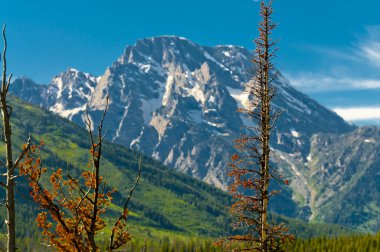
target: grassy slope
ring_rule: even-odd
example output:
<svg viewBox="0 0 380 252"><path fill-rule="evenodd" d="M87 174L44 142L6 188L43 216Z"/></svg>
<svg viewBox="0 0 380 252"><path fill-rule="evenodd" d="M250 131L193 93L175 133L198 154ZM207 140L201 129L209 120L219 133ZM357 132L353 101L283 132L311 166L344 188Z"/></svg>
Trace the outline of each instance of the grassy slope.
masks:
<svg viewBox="0 0 380 252"><path fill-rule="evenodd" d="M222 191L197 180L169 169L150 158L143 157L142 178L133 197L130 207L131 213L130 223L131 227L130 231L138 237L158 240L165 236L190 237L215 237L226 234L227 226L226 207L229 203L229 196ZM83 129L71 123L67 120L54 115L49 112L25 103L11 96L13 109L12 122L15 156L30 132L34 143L38 143L40 139L44 140L46 148L42 154L42 158L45 166L55 169L59 167L72 174L78 174L80 170L85 169L89 158L89 146L88 133ZM133 183L137 172L137 163L140 154L118 145L105 142L102 163L102 173L109 185L120 190L115 196L114 204L110 215L106 217L110 220L118 213L122 202ZM18 200L19 230L20 236L28 236L36 230L34 220L36 211L31 201L19 195ZM281 218L292 227L292 231L301 236L312 236L322 234L335 234L351 232L346 229L329 225L313 226L286 218ZM18 180L20 195L27 190L22 180ZM0 214L4 217L4 210Z"/></svg>
<svg viewBox="0 0 380 252"><path fill-rule="evenodd" d="M158 229L162 232L169 231L189 235L213 236L222 234L225 229L225 204L230 200L224 192L197 180L172 171L149 158L143 157L142 177L130 206L132 212L131 225L139 224L140 229L148 228L153 230ZM14 113L12 118L14 143L21 148L24 140L31 133L33 142L38 143L40 139L44 140L46 148L42 155L43 163L49 168L62 168L66 171L77 175L79 170L85 169L89 159L89 144L88 133L84 130L66 120L31 105L22 102L13 97L12 105ZM137 163L140 154L120 146L105 142L102 163L102 173L109 185L120 190L115 196L115 203L120 205L127 194L137 174ZM115 214L119 208L114 206Z"/></svg>

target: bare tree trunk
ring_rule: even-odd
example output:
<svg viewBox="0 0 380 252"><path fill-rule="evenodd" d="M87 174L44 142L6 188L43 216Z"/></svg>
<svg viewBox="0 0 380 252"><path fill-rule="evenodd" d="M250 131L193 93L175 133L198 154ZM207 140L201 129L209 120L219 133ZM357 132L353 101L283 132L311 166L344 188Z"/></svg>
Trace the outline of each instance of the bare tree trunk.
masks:
<svg viewBox="0 0 380 252"><path fill-rule="evenodd" d="M102 134L102 122L99 126L98 137L98 143L96 146L97 149L93 151L93 166L95 174L95 180L94 197L93 210L93 214L91 220L91 225L89 235L90 233L89 238L92 249L92 251L97 251L97 247L95 239L96 229L97 220L98 214L98 209L99 205L98 202L99 198L100 176L100 159L102 152L101 154ZM93 149L94 147L94 143L93 145Z"/></svg>
<svg viewBox="0 0 380 252"><path fill-rule="evenodd" d="M3 64L2 83L0 95L1 103L1 108L3 127L3 134L4 140L6 147L6 184L4 185L6 192L6 198L7 218L6 222L7 226L7 251L11 252L16 251L15 230L15 200L14 189L15 185L14 180L14 167L12 155L11 128L10 122L11 108L7 103L7 95L8 89L12 75L9 76L8 81L6 74L7 67L6 62L6 57L7 43L5 33L5 25L2 31L4 41L3 60Z"/></svg>
<svg viewBox="0 0 380 252"><path fill-rule="evenodd" d="M275 95L275 88L273 84L278 75L272 62L277 50L274 46L278 43L271 38L272 30L277 26L271 21L272 10L272 0L261 0L260 8L259 37L254 40L256 46L255 55L252 61L254 74L251 81L247 83L245 93L249 94L250 99L248 108L239 108L238 111L246 114L257 123L257 127L246 127L250 129L233 142L238 152L231 155L232 163L228 164L230 168L229 176L233 178L233 182L229 185L229 189L235 200L230 209L234 228L238 229L242 228L242 234L233 235L220 240L217 244L222 244L228 241L232 241L246 243L247 248L242 249L246 251L258 251L262 252L275 251L280 251L282 247L289 243L293 242L294 238L283 224L276 225L268 221L268 208L269 200L280 192L279 190L270 190L270 183L273 178L287 185L288 181L283 179L279 172L270 162L271 151L270 146L271 132L282 110L274 111L272 107L272 100Z"/></svg>
<svg viewBox="0 0 380 252"><path fill-rule="evenodd" d="M261 201L262 206L261 213L261 251L268 251L267 240L267 225L268 227L267 218L268 199L269 181L269 166L270 154L269 141L270 137L269 133L269 128L270 118L269 109L270 103L269 105L268 83L267 84L268 79L264 76L264 86L262 96L262 118L261 122L262 126L261 132L262 136L262 151L261 174L262 187L261 194ZM265 71L265 74L269 73Z"/></svg>
<svg viewBox="0 0 380 252"><path fill-rule="evenodd" d="M6 196L7 218L7 251L11 252L16 251L16 243L15 239L16 235L15 230L15 200L14 189L15 185L14 180L14 173L12 156L11 143L11 131L9 121L9 117L3 115L4 135L4 139L6 143L6 152L7 168L6 179L7 177L6 186ZM3 100L1 105L4 106ZM4 113L3 108L1 113Z"/></svg>
<svg viewBox="0 0 380 252"><path fill-rule="evenodd" d="M6 144L7 175L6 176L7 179L6 184L6 196L7 218L7 250L10 252L16 251L16 243L15 239L16 235L15 230L15 199L14 190L15 186L14 179L14 173L12 156L11 143L11 131L9 121L9 117L3 114L4 136ZM1 113L4 113L3 108ZM2 107L4 104L2 101Z"/></svg>
<svg viewBox="0 0 380 252"><path fill-rule="evenodd" d="M262 251L268 251L267 230L268 223L267 222L267 216L268 206L269 196L268 198L269 190L269 184L270 180L269 176L270 170L269 172L270 163L269 165L270 157L270 129L271 113L270 115L271 105L269 87L270 78L269 76L270 72L269 57L270 52L269 35L269 15L268 11L264 11L264 17L263 24L265 28L263 42L264 40L264 49L263 84L262 107L262 129L263 141L262 150L264 162L263 163L263 172L262 176L263 180L263 187L262 198L263 202L262 207L262 228L261 226Z"/></svg>

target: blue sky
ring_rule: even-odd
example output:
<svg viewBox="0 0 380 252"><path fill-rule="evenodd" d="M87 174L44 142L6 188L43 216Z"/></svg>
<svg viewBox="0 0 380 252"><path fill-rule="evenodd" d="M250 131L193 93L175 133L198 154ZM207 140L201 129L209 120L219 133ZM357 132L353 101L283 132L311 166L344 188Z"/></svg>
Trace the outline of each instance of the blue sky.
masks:
<svg viewBox="0 0 380 252"><path fill-rule="evenodd" d="M252 0L138 0L109 0L105 1L73 0L59 1L37 0L3 0L0 5L0 23L6 23L9 43L9 69L17 76L28 76L40 83L48 83L53 76L71 67L97 75L102 73L123 51L126 45L133 44L138 38L160 35L177 35L186 37L201 45L234 44L241 45L253 49L252 41L257 35L258 10L259 2ZM380 104L380 20L378 13L380 1L370 0L353 1L333 0L276 0L274 4L275 12L274 19L279 25L275 35L281 39L277 65L287 78L299 89L329 107L338 110L343 116L345 109L363 109L358 112L347 110L349 120L374 120L371 116L380 118Z"/></svg>

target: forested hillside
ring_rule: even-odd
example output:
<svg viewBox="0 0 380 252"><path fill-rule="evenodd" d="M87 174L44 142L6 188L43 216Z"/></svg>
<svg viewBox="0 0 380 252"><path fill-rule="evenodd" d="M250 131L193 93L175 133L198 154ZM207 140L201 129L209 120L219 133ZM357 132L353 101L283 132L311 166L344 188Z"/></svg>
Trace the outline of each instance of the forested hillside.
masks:
<svg viewBox="0 0 380 252"><path fill-rule="evenodd" d="M163 237L167 237L173 240L185 241L193 238L196 245L199 236L210 242L227 233L230 229L227 223L227 206L230 201L229 196L224 192L205 183L167 168L151 158L144 157L142 163L142 173L140 182L130 204L131 215L129 220L130 230L134 237L134 241L141 244L144 239L160 244ZM43 165L50 169L63 168L64 173L69 172L74 175L85 169L89 159L89 145L88 132L69 121L40 108L24 102L11 95L11 103L14 111L12 128L14 136L15 146L21 148L30 133L33 141L37 145L42 138L45 144L42 154ZM104 158L102 162L102 172L110 187L119 188L110 216L118 214L122 200L133 184L137 171L138 158L141 154L108 142L104 146ZM38 209L30 198L24 178L20 178L17 182L17 231L20 243L31 248L36 246L35 240L27 238L33 236L40 237L35 220ZM318 224L311 224L283 217L275 217L274 220L287 223L291 228L292 232L302 237L313 237L325 234L334 235L350 234L356 232L339 226ZM0 223L3 231L5 223ZM1 217L6 212L0 212Z"/></svg>

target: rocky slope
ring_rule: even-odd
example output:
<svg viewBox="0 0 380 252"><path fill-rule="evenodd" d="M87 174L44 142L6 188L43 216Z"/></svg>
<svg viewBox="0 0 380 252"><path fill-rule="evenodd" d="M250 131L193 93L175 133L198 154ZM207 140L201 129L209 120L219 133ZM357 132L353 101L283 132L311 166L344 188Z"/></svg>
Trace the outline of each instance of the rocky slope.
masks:
<svg viewBox="0 0 380 252"><path fill-rule="evenodd" d="M245 84L249 81L252 55L245 48L233 46L202 47L184 38L166 36L141 39L133 46L128 46L118 60L109 67L102 76L97 77L70 68L54 78L48 86L38 85L25 78L16 80L12 91L22 98L32 103L37 104L82 125L84 112L88 104L91 118L98 119L104 107L105 97L108 92L111 98L108 127L108 138L113 141L143 152L169 166L223 188L226 181L224 170L227 161L226 157L232 152L230 140L238 135L242 127L252 125L249 119L236 113L237 108L247 106L248 96L242 92ZM314 133L322 132L331 133L342 133L351 130L350 126L334 113L328 110L290 86L287 80L280 76L276 83L278 91L274 106L286 110L279 120L273 143L275 148L284 152L297 155L304 160L309 152L310 138Z"/></svg>
<svg viewBox="0 0 380 252"><path fill-rule="evenodd" d="M141 178L129 203L128 227L131 234L133 243L140 241L158 242L168 238L179 241L197 240L201 238L213 241L228 234L229 228L226 206L230 204L230 197L224 192L212 186L166 167L151 158L143 156L141 164ZM65 119L23 101L13 96L8 97L13 110L12 117L12 135L13 151L17 156L30 133L32 144L37 144L42 138L45 143L41 153L43 166L48 168L48 173L61 167L65 176L69 173L75 178L83 171L88 169L87 164L90 157L89 147L91 145L87 130ZM109 233L113 220L119 216L128 192L134 183L138 170L138 165L141 154L124 147L104 141L102 151L101 172L102 176L107 183L106 190L119 189L113 195L113 202L107 212L102 215L107 224L104 232ZM29 196L30 187L25 179L18 177L16 195L16 212L18 247L20 251L53 251L48 249L41 238L41 232L36 222L37 213L41 211ZM272 216L277 222L284 222L297 237L306 238L325 235L333 236L346 234L353 234L352 230L335 225L315 224L308 224L302 221L276 216ZM6 222L0 222L0 229L1 233L6 233ZM39 180L43 184L49 180L50 175L46 174ZM4 159L4 145L0 145L0 158ZM5 219L6 211L2 210L0 214L1 219ZM0 198L5 196L4 190L0 188ZM105 239L103 233L99 233L98 239Z"/></svg>
<svg viewBox="0 0 380 252"><path fill-rule="evenodd" d="M307 165L309 168L305 175L309 177L310 183L316 191L312 206L315 210L311 218L329 222L339 223L351 226L359 226L364 229L378 231L380 226L380 129L375 126L359 128L352 132L340 135L334 134L320 134L313 136L311 143L311 151Z"/></svg>
<svg viewBox="0 0 380 252"><path fill-rule="evenodd" d="M245 126L253 126L252 122L245 116L236 112L238 108L246 106L249 98L243 91L246 83L250 81L251 62L252 54L244 48L236 46L226 46L206 47L198 45L184 38L168 36L141 39L133 46L128 46L120 57L108 68L102 76L94 76L71 68L56 76L49 85L38 85L26 78L16 79L12 87L12 92L25 100L43 107L80 125L84 125L84 114L87 107L92 121L98 121L105 106L105 96L110 93L111 102L106 123L108 127L107 138L113 142L141 151L168 166L222 188L226 188L227 181L226 168L230 156L234 151L231 140L238 136ZM320 190L322 186L311 171L317 161L313 155L317 155L315 144L316 134L332 134L339 136L352 132L354 128L333 112L325 108L307 96L294 89L284 77L280 76L275 83L277 94L274 101L274 108L286 110L277 122L277 127L272 139L272 146L277 153L281 167L287 176L291 178L291 187L283 191L282 198L277 201L275 210L293 217L297 216L307 219L316 219L326 216L326 220L340 222L339 220L329 219L326 214L319 210L323 204L323 196L328 201L332 198ZM293 203L289 204L289 198L293 198Z"/></svg>

